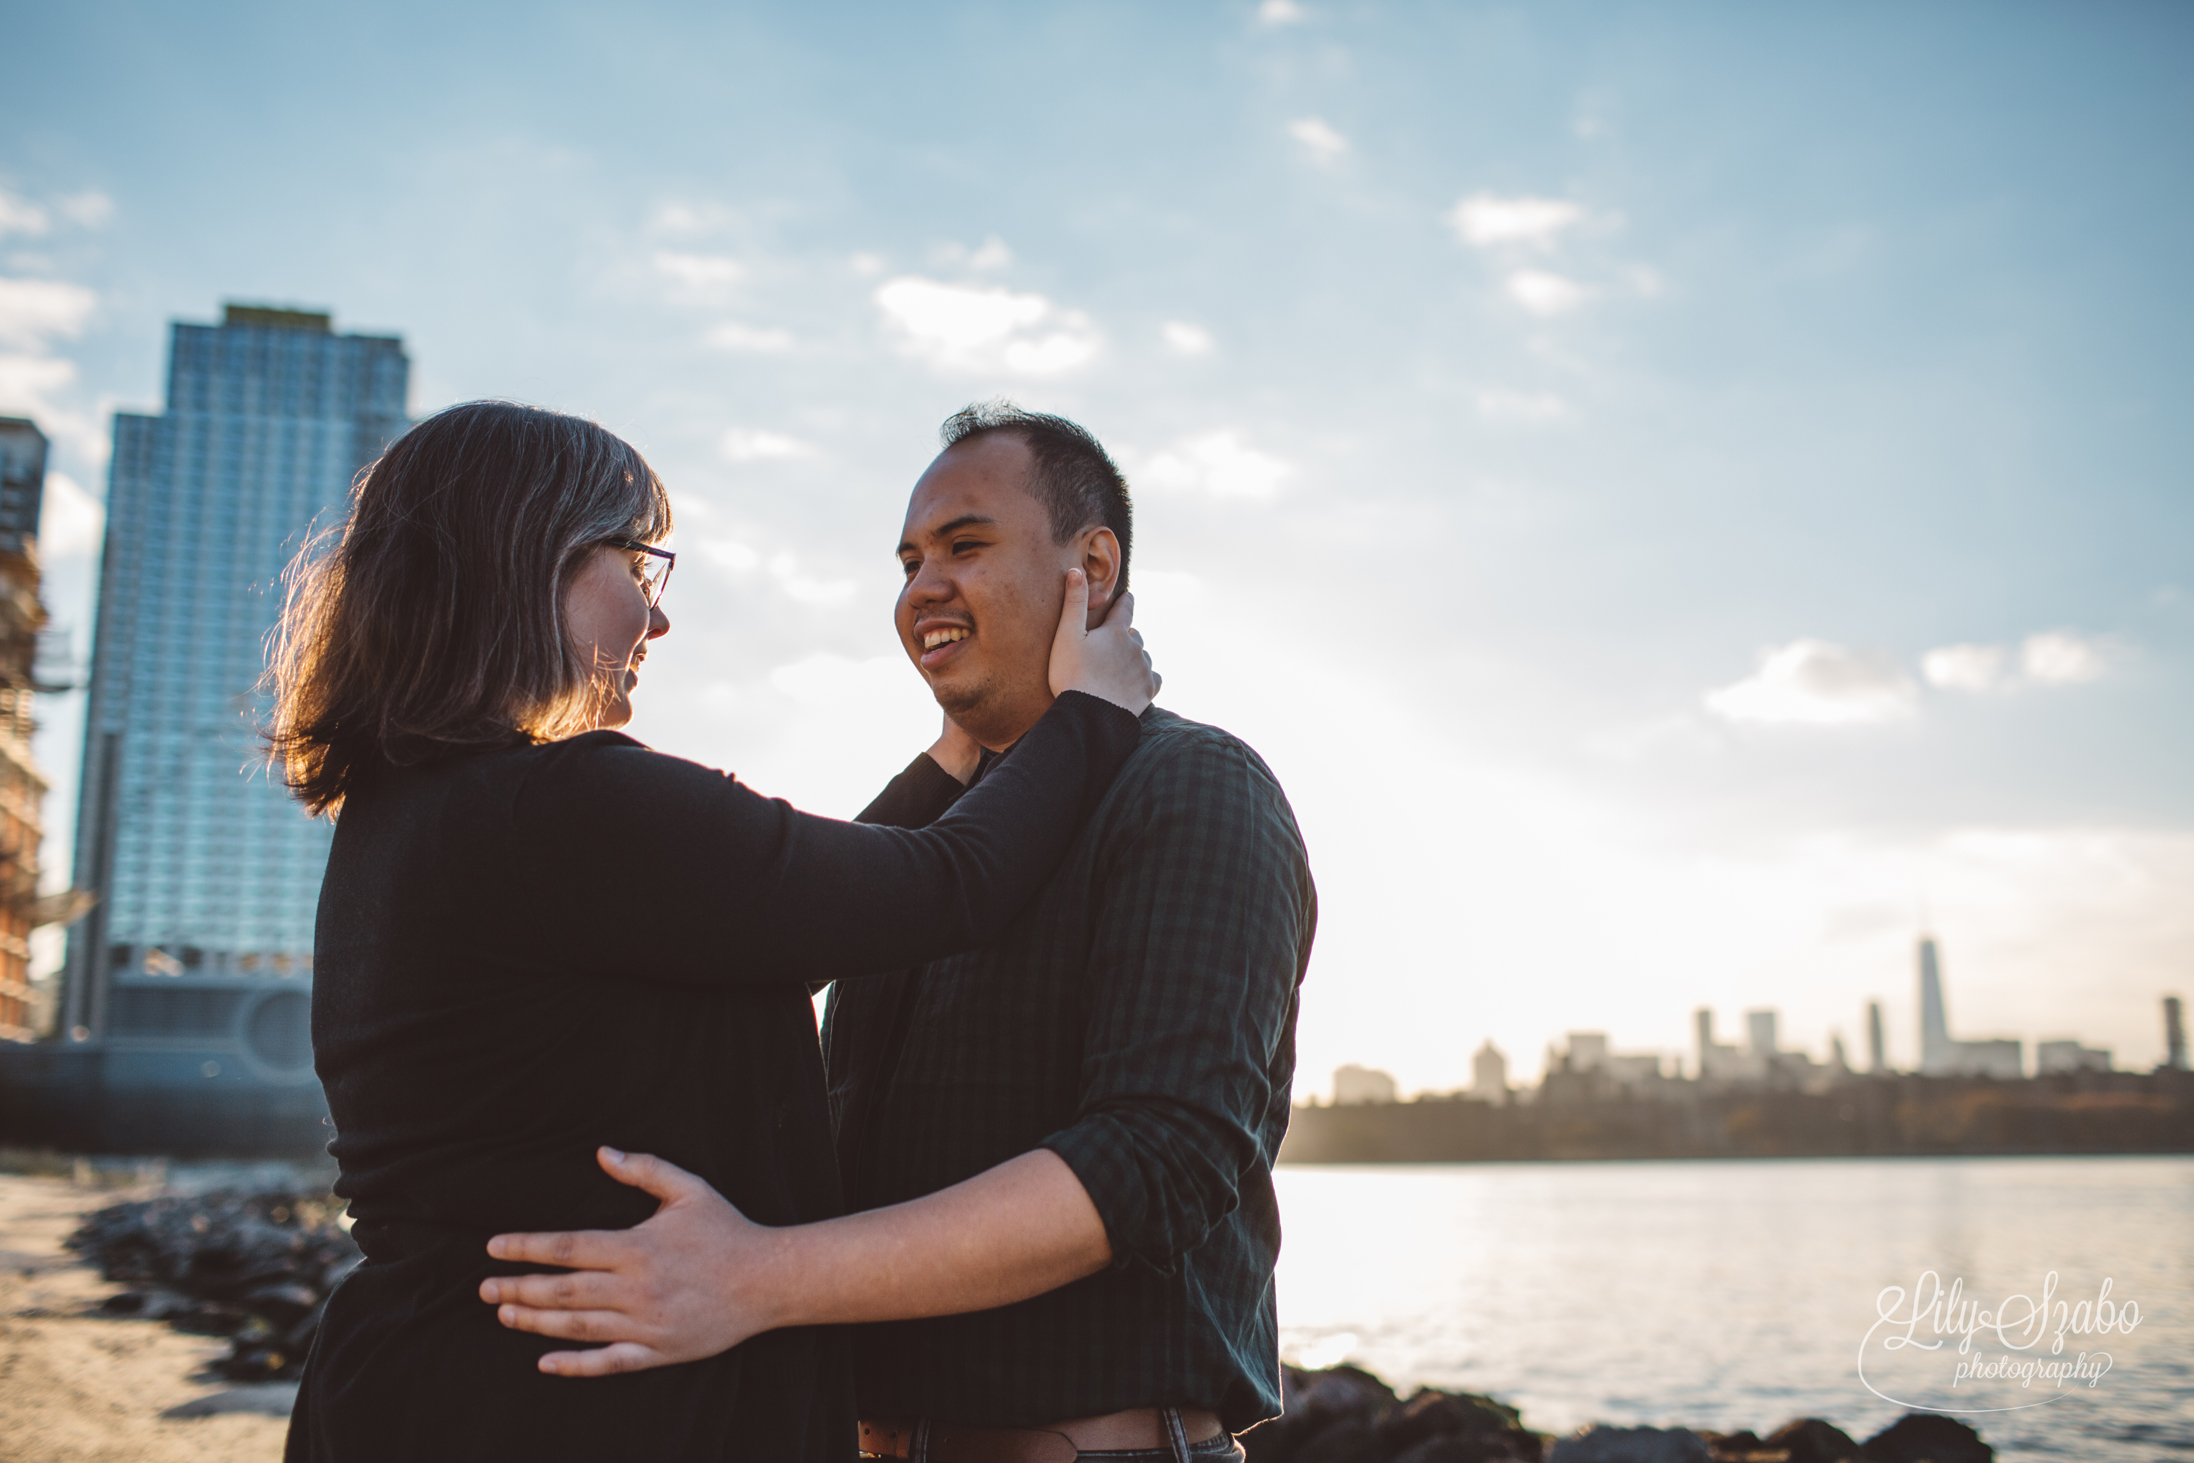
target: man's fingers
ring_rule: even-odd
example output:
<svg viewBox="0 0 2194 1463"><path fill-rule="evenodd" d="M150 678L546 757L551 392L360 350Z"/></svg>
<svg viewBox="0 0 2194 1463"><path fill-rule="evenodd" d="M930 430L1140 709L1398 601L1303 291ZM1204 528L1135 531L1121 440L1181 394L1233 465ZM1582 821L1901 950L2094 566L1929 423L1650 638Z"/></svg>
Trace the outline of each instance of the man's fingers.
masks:
<svg viewBox="0 0 2194 1463"><path fill-rule="evenodd" d="M537 1365L541 1371L555 1375L573 1377L592 1377L639 1370L665 1364L669 1358L642 1344L623 1341L597 1350L552 1352L541 1357Z"/></svg>
<svg viewBox="0 0 2194 1463"><path fill-rule="evenodd" d="M631 1317L621 1312L601 1310L569 1310L505 1304L497 1307L497 1319L507 1328L561 1339L593 1343L609 1343L634 1340L645 1329Z"/></svg>
<svg viewBox="0 0 2194 1463"><path fill-rule="evenodd" d="M667 1202L714 1192L703 1180L671 1163L649 1154L630 1154L605 1146L598 1150L598 1161L603 1169L620 1182L639 1188Z"/></svg>
<svg viewBox="0 0 2194 1463"><path fill-rule="evenodd" d="M614 1268L630 1246L624 1231L581 1231L502 1234L494 1236L487 1244L488 1253L497 1259L533 1264L545 1264L568 1268L597 1270Z"/></svg>
<svg viewBox="0 0 2194 1463"><path fill-rule="evenodd" d="M1107 612L1106 623L1116 623L1118 628L1128 629L1132 627L1134 608L1134 598L1132 590L1122 593Z"/></svg>
<svg viewBox="0 0 2194 1463"><path fill-rule="evenodd" d="M628 1299L626 1278L614 1272L592 1270L561 1274L539 1274L489 1277L480 1284L481 1300L493 1304L508 1303L531 1307L559 1309L606 1309Z"/></svg>

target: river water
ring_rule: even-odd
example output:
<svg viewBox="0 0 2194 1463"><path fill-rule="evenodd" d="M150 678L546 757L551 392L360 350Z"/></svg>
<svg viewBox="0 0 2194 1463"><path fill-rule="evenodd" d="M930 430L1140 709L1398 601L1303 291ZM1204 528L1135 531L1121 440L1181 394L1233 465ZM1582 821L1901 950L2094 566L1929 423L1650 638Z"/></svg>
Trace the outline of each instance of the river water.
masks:
<svg viewBox="0 0 2194 1463"><path fill-rule="evenodd" d="M1286 1238L1277 1276L1283 1355L1311 1366L1349 1359L1406 1391L1419 1384L1490 1393L1522 1408L1528 1426L1559 1433L1591 1421L1766 1430L1795 1416L1823 1416L1862 1441L1915 1404L1956 1411L2009 1459L2194 1460L2194 1157L1795 1160L1281 1167L1276 1176ZM1931 1305L1930 1271L1942 1288L1963 1282L1953 1304ZM1977 1308L2000 1326L1964 1339ZM2046 1291L2048 1321L2026 1322Z"/></svg>

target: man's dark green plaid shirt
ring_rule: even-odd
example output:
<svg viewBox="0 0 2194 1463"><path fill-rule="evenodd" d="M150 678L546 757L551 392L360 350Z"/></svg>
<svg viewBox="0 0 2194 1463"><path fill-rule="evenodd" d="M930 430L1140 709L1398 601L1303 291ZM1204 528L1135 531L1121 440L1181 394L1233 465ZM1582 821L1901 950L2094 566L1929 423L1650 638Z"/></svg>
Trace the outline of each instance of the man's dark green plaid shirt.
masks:
<svg viewBox="0 0 2194 1463"><path fill-rule="evenodd" d="M837 984L824 1028L833 1118L850 1205L866 1209L931 1193L1039 1146L1056 1151L1082 1181L1104 1222L1115 1259L1107 1270L1021 1304L967 1315L856 1328L856 1384L862 1415L1005 1428L1168 1404L1208 1408L1236 1431L1280 1411L1273 1271L1281 1234L1270 1172L1289 1117L1298 987L1311 949L1316 899L1302 842L1285 796L1260 757L1228 733L1150 708L1140 743L1040 898L997 943L899 975ZM961 786L923 756L862 815L868 821L919 827L949 808Z"/></svg>

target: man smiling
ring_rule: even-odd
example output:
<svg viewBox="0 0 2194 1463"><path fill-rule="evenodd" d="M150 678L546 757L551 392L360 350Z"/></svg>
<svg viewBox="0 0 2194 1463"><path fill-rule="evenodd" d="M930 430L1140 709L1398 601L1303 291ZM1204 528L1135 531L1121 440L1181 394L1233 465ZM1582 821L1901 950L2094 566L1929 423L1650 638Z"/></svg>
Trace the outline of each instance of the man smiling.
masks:
<svg viewBox="0 0 2194 1463"><path fill-rule="evenodd" d="M575 1271L482 1282L504 1325L603 1346L542 1357L543 1370L592 1376L704 1357L775 1326L852 1322L862 1450L923 1463L1240 1460L1232 1434L1280 1411L1273 1271L1281 1234L1270 1172L1289 1116L1297 1000L1315 925L1315 893L1290 807L1267 766L1240 740L1150 706L1137 744L1038 899L991 946L835 987L824 1033L836 1149L852 1215L779 1229L753 1225L698 1179L654 1158L602 1151L604 1168L666 1201L655 1217L629 1231L497 1236L492 1256ZM1053 701L1046 667L1069 594L1087 593L1089 626L1126 596L1132 522L1126 483L1094 437L1067 420L990 403L947 420L944 449L915 486L898 552L906 575L895 616L901 641L947 714L945 732L861 816L911 828L934 821L1017 744Z"/></svg>
<svg viewBox="0 0 2194 1463"><path fill-rule="evenodd" d="M842 1173L853 1208L893 1205L952 1185L1025 1153L1057 1155L1054 1184L1073 1187L1102 1224L1108 1263L1095 1274L1019 1303L962 1315L869 1325L854 1333L864 1450L938 1460L1073 1458L1075 1451L1176 1460L1235 1457L1230 1434L1279 1411L1273 1271L1280 1235L1270 1172L1289 1112L1296 999L1315 927L1315 896L1293 815L1270 769L1239 739L1151 707L1141 742L1041 898L996 944L900 975L835 988L824 1035ZM896 780L863 817L910 827L932 820L1036 722L1051 701L1044 666L1062 566L1086 571L1093 618L1126 590L1132 534L1127 485L1096 439L1068 420L988 403L946 421L943 451L915 486L898 552L907 578L895 611L899 637L949 719L944 739ZM1062 1229L1077 1223L1071 1202L1051 1207Z"/></svg>

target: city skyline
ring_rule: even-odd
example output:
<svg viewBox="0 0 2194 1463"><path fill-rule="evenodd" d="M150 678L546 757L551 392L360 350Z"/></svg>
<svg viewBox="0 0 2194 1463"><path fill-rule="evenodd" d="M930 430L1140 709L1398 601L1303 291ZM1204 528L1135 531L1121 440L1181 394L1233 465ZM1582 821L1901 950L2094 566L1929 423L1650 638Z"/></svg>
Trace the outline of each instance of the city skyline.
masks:
<svg viewBox="0 0 2194 1463"><path fill-rule="evenodd" d="M2168 8L1729 13L1714 6L1058 6L836 16L797 7L630 6L610 28L493 4L452 18L401 0L380 25L231 6L33 11L11 35L29 58L0 99L0 412L35 417L55 442L43 544L60 648L88 651L109 412L157 402L165 325L240 299L337 311L340 330L401 334L420 362L408 410L504 396L587 413L636 442L672 486L683 561L634 732L820 811L850 815L933 734L936 712L889 629L904 498L951 410L996 393L1081 419L1118 452L1138 497L1134 585L1170 708L1241 734L1288 787L1321 889L1321 926L1299 1031L1305 1073L1366 1061L1418 1088L1467 1081L1468 1048L1490 1033L1529 1076L1544 1036L1589 1009L1621 1048L1685 1046L1691 1009L1774 998L1787 1041L1864 1050L1863 1004L1886 999L1895 1064L1916 1065L1909 948L1917 910L1957 955L1953 1013L2034 1037L2072 1032L2137 1067L2162 1055L2153 1002L2194 970L2194 771L2176 730L2194 721L2194 503L2182 489L2194 204L2183 147L2194 113L2174 63L2194 42L2194 15ZM58 788L74 787L83 698L47 702L39 755ZM68 798L54 797L48 866L67 867ZM603 74L651 78L638 109Z"/></svg>
<svg viewBox="0 0 2194 1463"><path fill-rule="evenodd" d="M1683 1049L1615 1051L1606 1031L1567 1029L1558 1045L1549 1039L1539 1075L1558 1070L1593 1070L1611 1073L1619 1083L1653 1079L1763 1081L1780 1076L1803 1080L1816 1075L1896 1075L1901 1069L1887 1059L1881 1000L1868 1000L1864 1014L1869 1038L1865 1062L1854 1062L1838 1031L1831 1032L1821 1061L1803 1047L1783 1044L1777 1007L1746 1007L1743 1043L1719 1042L1714 1007L1697 1007L1692 1014L1693 1037L1688 1063ZM2011 1080L2066 1072L2151 1070L2116 1065L2112 1049L2088 1047L2078 1035L1959 1039L1950 1034L1940 948L1934 936L1922 932L1914 942L1916 1027L1921 1033L1918 1061L1902 1071L1923 1076L1989 1076ZM1509 1056L1488 1036L1472 1059L1468 1083L1413 1089L1410 1096L1443 1096L1460 1091L1483 1098L1490 1091L1508 1091ZM1385 1070L1349 1062L1332 1073L1333 1103L1398 1101L1405 1089ZM2163 1054L2157 1068L2184 1069L2187 1064L2180 996L2164 995L2158 1001Z"/></svg>

